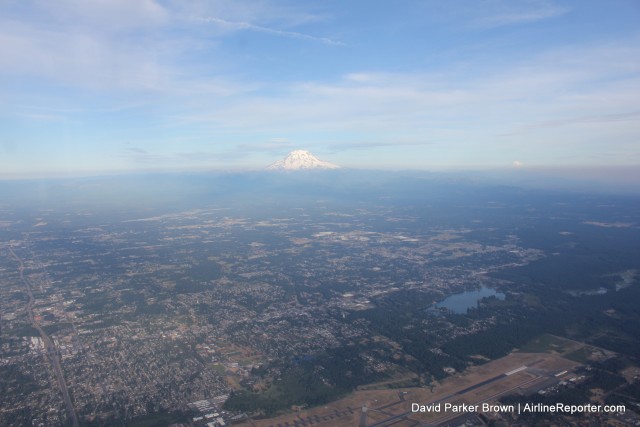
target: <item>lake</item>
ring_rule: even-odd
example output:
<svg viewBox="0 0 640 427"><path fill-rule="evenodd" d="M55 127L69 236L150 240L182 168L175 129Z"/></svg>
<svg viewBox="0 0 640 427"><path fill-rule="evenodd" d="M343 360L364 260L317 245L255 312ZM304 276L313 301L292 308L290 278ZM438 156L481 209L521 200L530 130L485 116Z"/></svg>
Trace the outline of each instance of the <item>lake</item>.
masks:
<svg viewBox="0 0 640 427"><path fill-rule="evenodd" d="M447 298L431 307L428 311L437 311L440 309L444 308L456 314L463 314L467 313L469 309L477 307L479 301L486 297L494 296L500 300L504 300L505 294L487 287L482 287L479 289L471 291L467 291L449 296Z"/></svg>

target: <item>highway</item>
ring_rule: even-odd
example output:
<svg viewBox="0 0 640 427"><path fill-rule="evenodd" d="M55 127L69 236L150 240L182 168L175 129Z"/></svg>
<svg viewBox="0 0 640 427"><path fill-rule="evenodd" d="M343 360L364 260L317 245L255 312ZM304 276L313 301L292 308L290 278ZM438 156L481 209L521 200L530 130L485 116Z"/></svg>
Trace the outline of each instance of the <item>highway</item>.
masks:
<svg viewBox="0 0 640 427"><path fill-rule="evenodd" d="M34 315L33 308L35 301L33 294L31 285L28 280L24 277L24 264L21 258L17 256L11 247L8 247L9 252L19 263L19 270L20 278L25 287L29 298L26 309L29 320L32 326L38 331L45 346L47 357L52 367L65 403L68 415L73 427L78 427L79 423L75 409L71 400L67 385L62 370L58 353L53 342L41 327Z"/></svg>

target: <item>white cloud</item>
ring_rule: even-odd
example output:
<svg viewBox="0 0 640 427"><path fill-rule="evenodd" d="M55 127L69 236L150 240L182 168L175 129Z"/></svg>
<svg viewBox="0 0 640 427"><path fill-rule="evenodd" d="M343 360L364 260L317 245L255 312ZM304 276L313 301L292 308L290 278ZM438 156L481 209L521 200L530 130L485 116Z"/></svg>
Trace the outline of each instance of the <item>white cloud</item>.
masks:
<svg viewBox="0 0 640 427"><path fill-rule="evenodd" d="M154 0L138 0L134 1L126 0L61 0L51 1L43 0L35 2L35 10L40 12L49 21L48 25L57 24L72 30L80 28L91 29L92 32L119 32L159 26L166 24L170 16L170 11ZM46 22L40 22L42 26L47 26Z"/></svg>
<svg viewBox="0 0 640 427"><path fill-rule="evenodd" d="M168 149L162 156L177 156L183 160L208 148L231 151L268 152L311 140L317 145L355 149L376 147L380 151L403 145L424 151L446 146L452 158L480 154L504 165L522 157L530 166L540 160L529 154L527 145L554 144L562 137L562 148L557 149L557 158L581 154L578 145L603 140L611 141L609 155L619 156L623 144L631 145L629 136L640 131L637 117L640 88L640 41L637 36L598 44L579 44L529 56L517 63L509 56L485 65L470 58L468 64L438 63L439 72L379 72L385 65L340 70L343 76L332 75L331 56L326 63L329 71L306 73L310 66L295 68L295 75L308 77L295 82L271 77L279 68L265 63L265 74L242 66L255 63L248 52L224 52L222 38L237 32L250 31L307 42L303 47L311 51L313 42L339 46L340 41L311 34L301 25L327 18L285 6L281 3L219 0L182 2L177 0L131 2L124 0L85 2L79 0L41 1L30 3L37 10L24 16L0 13L0 74L5 82L0 88L4 111L44 121L58 114L44 109L42 105L56 105L55 95L66 102L59 114L73 116L75 107L97 111L113 104L135 104L136 113L154 123L178 132L197 133L199 146L181 156ZM567 13L554 3L541 1L493 1L483 2L487 10L474 9L469 20L488 27L530 22ZM12 88L11 77L29 77L48 92ZM167 162L150 148L148 153L126 153L138 162ZM15 110L17 103L35 104L34 108ZM388 69L406 69L403 64L391 63ZM287 140L270 139L272 135L287 135ZM330 49L334 52L347 53L347 49ZM95 92L113 99L96 98Z"/></svg>
<svg viewBox="0 0 640 427"><path fill-rule="evenodd" d="M116 42L103 38L97 34L69 32L35 28L19 24L9 24L5 23L0 30L0 67L5 75L9 73L42 77L74 86L87 87L102 87L136 89L151 89L159 87L169 78L170 70L143 48Z"/></svg>
<svg viewBox="0 0 640 427"><path fill-rule="evenodd" d="M228 99L223 108L204 105L200 111L180 117L184 123L206 127L214 135L240 135L284 132L311 135L324 147L344 148L376 147L381 150L396 145L413 145L416 150L434 150L443 146L451 156L478 156L478 161L508 164L515 158L528 158L528 164L542 164L546 161L573 161L604 150L602 141L608 141L607 153L619 160L625 151L631 134L640 130L635 117L640 108L637 99L640 87L640 44L627 40L598 45L557 49L499 69L476 69L473 74L375 73L366 71L348 74L334 81L299 82L283 86L267 95L252 94ZM566 132L540 133L545 126L562 126ZM602 66L605 61L614 62L611 67ZM493 147L494 153L482 147Z"/></svg>
<svg viewBox="0 0 640 427"><path fill-rule="evenodd" d="M98 90L115 95L135 91L182 96L203 96L209 94L228 96L253 90L261 83L240 81L226 73L225 59L216 60L216 46L222 34L207 30L205 25L193 27L193 16L208 16L214 12L223 14L218 18L204 18L208 22L216 24L223 32L245 30L333 45L341 45L340 41L288 30L294 26L323 19L318 15L299 11L270 2L234 1L221 0L201 2L196 0L188 3L176 1L158 2L151 0L130 1L126 0L62 0L54 2L41 0L31 3L27 14L12 11L12 4L0 5L0 75L12 77L34 77L39 84L61 84L68 88ZM203 49L211 56L206 67L202 67ZM190 55L199 59L195 63L188 60ZM283 29L272 28L273 23L278 23ZM9 84L4 90L12 92Z"/></svg>

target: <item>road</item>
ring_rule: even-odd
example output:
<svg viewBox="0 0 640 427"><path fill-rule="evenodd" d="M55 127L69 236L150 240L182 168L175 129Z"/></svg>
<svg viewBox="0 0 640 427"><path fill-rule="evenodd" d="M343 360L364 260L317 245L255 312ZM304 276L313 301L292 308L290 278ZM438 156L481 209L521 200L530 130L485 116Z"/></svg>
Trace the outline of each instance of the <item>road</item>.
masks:
<svg viewBox="0 0 640 427"><path fill-rule="evenodd" d="M21 258L17 256L11 247L8 247L9 252L19 263L19 270L20 278L25 287L29 298L26 309L29 320L31 324L39 333L44 344L49 361L52 367L65 403L68 415L73 427L78 427L79 423L75 409L71 400L67 385L62 370L58 353L53 342L41 327L39 323L36 319L33 312L33 307L35 303L31 285L28 280L24 277L24 264Z"/></svg>

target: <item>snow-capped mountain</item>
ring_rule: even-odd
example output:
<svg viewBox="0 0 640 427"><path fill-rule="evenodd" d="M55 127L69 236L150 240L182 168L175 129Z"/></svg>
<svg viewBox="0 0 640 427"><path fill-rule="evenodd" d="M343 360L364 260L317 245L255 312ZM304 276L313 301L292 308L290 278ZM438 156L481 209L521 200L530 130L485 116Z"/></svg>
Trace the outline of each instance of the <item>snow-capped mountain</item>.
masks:
<svg viewBox="0 0 640 427"><path fill-rule="evenodd" d="M269 170L289 170L312 169L336 169L340 167L332 163L321 160L316 157L308 151L304 150L294 150L287 155L284 159L277 161L268 167Z"/></svg>

